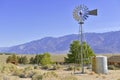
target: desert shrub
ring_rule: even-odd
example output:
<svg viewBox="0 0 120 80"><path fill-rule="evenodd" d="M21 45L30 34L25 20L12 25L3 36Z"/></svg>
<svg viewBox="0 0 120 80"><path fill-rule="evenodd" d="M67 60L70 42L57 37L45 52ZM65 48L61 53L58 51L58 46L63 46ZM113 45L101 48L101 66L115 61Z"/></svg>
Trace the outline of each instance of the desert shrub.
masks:
<svg viewBox="0 0 120 80"><path fill-rule="evenodd" d="M1 72L4 73L10 73L16 71L17 68L16 65L9 63L10 64L6 64L2 65L2 67Z"/></svg>
<svg viewBox="0 0 120 80"><path fill-rule="evenodd" d="M74 76L64 76L66 77L62 77L61 80L79 80Z"/></svg>
<svg viewBox="0 0 120 80"><path fill-rule="evenodd" d="M69 71L74 70L74 66L70 66L66 69Z"/></svg>
<svg viewBox="0 0 120 80"><path fill-rule="evenodd" d="M32 78L33 74L30 70L29 72L25 72L19 75L20 78Z"/></svg>
<svg viewBox="0 0 120 80"><path fill-rule="evenodd" d="M78 66L74 68L77 70L80 71L80 67Z"/></svg>
<svg viewBox="0 0 120 80"><path fill-rule="evenodd" d="M56 73L52 71L53 72L47 72L43 74L42 74L38 72L37 72L32 76L32 80L79 80L74 76L63 76L65 77L61 76L57 76L59 75L57 74Z"/></svg>
<svg viewBox="0 0 120 80"><path fill-rule="evenodd" d="M23 69L17 69L14 73L13 75L18 76L21 78L32 78L32 77L34 74L33 70L34 72L34 68L31 66L29 66Z"/></svg>
<svg viewBox="0 0 120 80"><path fill-rule="evenodd" d="M13 54L9 56L8 57L6 60L7 63L11 63L18 64L19 57L15 54Z"/></svg>
<svg viewBox="0 0 120 80"><path fill-rule="evenodd" d="M36 70L34 70L33 73L32 80L42 80L43 78L43 76L40 71Z"/></svg>
<svg viewBox="0 0 120 80"><path fill-rule="evenodd" d="M109 65L108 68L110 70L115 70L115 66L113 65Z"/></svg>
<svg viewBox="0 0 120 80"><path fill-rule="evenodd" d="M10 69L6 66L3 66L2 71L1 72L6 74L9 73L10 73Z"/></svg>
<svg viewBox="0 0 120 80"><path fill-rule="evenodd" d="M40 69L40 66L34 66L34 69Z"/></svg>
<svg viewBox="0 0 120 80"><path fill-rule="evenodd" d="M36 74L32 76L32 80L42 80L43 78L44 77L40 74Z"/></svg>
<svg viewBox="0 0 120 80"><path fill-rule="evenodd" d="M52 71L53 72L48 72L43 74L43 80L60 80L59 76L54 72Z"/></svg>
<svg viewBox="0 0 120 80"><path fill-rule="evenodd" d="M17 68L17 66L13 64L9 63L10 64L6 64L6 66L11 70L9 71L14 72Z"/></svg>
<svg viewBox="0 0 120 80"><path fill-rule="evenodd" d="M36 58L31 57L30 62L30 63L40 65L41 64L41 60L43 56L42 54L38 54L34 57Z"/></svg>
<svg viewBox="0 0 120 80"><path fill-rule="evenodd" d="M58 64L54 64L52 69L55 70L59 70L57 69L63 68Z"/></svg>
<svg viewBox="0 0 120 80"><path fill-rule="evenodd" d="M30 68L25 69L27 68L25 68L22 74L19 75L20 78L32 78L32 77L34 74L33 70L34 72L34 70Z"/></svg>
<svg viewBox="0 0 120 80"><path fill-rule="evenodd" d="M39 70L33 70L32 72L35 76L37 74L41 74L41 71Z"/></svg>
<svg viewBox="0 0 120 80"><path fill-rule="evenodd" d="M29 63L31 64L35 64L35 59L36 58L32 57L28 60L31 61Z"/></svg>
<svg viewBox="0 0 120 80"><path fill-rule="evenodd" d="M80 66L75 66L69 65L67 69L69 71L74 70L78 70L79 71L80 70Z"/></svg>
<svg viewBox="0 0 120 80"><path fill-rule="evenodd" d="M38 73L36 73L32 76L32 80L60 80L58 76L55 72L48 72L43 74L36 72Z"/></svg>
<svg viewBox="0 0 120 80"><path fill-rule="evenodd" d="M44 78L51 77L58 77L58 76L55 72L51 71L53 72L48 72L43 74Z"/></svg>
<svg viewBox="0 0 120 80"><path fill-rule="evenodd" d="M45 65L44 66L43 64L42 69L50 69L51 67L51 65L49 64Z"/></svg>
<svg viewBox="0 0 120 80"><path fill-rule="evenodd" d="M25 70L21 69L17 69L14 73L13 75L16 76L20 76L23 72Z"/></svg>
<svg viewBox="0 0 120 80"><path fill-rule="evenodd" d="M19 56L18 62L21 64L28 64L29 62L28 58L26 57L28 56L21 56L20 58Z"/></svg>
<svg viewBox="0 0 120 80"><path fill-rule="evenodd" d="M21 78L32 78L33 74L34 75L33 71L23 71L24 72L19 74L18 76Z"/></svg>
<svg viewBox="0 0 120 80"><path fill-rule="evenodd" d="M33 66L29 66L25 68L25 72L26 71L34 70L34 67Z"/></svg>

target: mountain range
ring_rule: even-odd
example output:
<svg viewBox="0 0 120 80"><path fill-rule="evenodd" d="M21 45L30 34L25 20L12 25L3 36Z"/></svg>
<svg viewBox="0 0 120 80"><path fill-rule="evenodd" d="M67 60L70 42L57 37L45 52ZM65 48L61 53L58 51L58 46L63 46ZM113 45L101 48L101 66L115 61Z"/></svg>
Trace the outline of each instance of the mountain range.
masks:
<svg viewBox="0 0 120 80"><path fill-rule="evenodd" d="M77 34L70 34L72 35L67 35L60 37L46 37L39 40L32 41L27 43L14 46L5 48L0 48L0 52L13 53L28 54L35 54L47 52L52 53L65 53L69 52L69 47L73 40L77 40L79 39L79 35ZM120 53L120 31L110 31L112 32L98 33L87 33L83 34L84 36L84 41L86 41L88 43L95 53Z"/></svg>

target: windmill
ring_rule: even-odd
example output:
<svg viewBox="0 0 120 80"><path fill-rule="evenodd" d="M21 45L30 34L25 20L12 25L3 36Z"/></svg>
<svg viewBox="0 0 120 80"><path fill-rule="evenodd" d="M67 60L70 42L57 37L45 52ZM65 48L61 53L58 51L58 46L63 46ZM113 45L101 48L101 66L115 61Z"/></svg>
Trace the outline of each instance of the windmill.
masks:
<svg viewBox="0 0 120 80"><path fill-rule="evenodd" d="M97 9L91 10L88 9L87 6L83 5L80 5L76 7L73 11L73 18L78 22L79 26L79 34L81 37L79 39L81 46L81 51L80 49L81 55L80 53L81 59L81 64L82 72L80 73L84 73L84 65L83 52L83 46L82 45L83 41L83 37L82 24L83 26L85 19L86 21L89 16L90 15L97 16ZM78 56L79 56L79 55L78 54Z"/></svg>

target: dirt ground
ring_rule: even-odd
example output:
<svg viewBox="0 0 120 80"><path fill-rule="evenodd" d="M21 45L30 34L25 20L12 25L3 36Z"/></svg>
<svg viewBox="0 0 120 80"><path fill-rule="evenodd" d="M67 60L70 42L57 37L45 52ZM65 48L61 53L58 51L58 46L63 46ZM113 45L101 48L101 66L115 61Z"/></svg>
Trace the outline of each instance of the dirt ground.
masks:
<svg viewBox="0 0 120 80"><path fill-rule="evenodd" d="M80 74L80 72L75 72L78 74L74 74L74 72L72 71L64 71L60 70L62 71L59 70L54 72L56 72L56 73L62 76L66 76L70 75L75 76L79 79L77 80L120 80L120 70L110 70L109 69L108 74L97 74L93 72L90 70L85 70L86 73L84 74Z"/></svg>
<svg viewBox="0 0 120 80"><path fill-rule="evenodd" d="M76 74L73 73L75 72L71 71L57 70L53 71L58 74L58 75L62 77L69 76L73 76L77 77L78 80L120 80L120 70L110 70L109 69L108 74L97 74L95 73L90 70L85 70L86 73L85 74L81 74L80 71L76 72L75 71ZM20 78L22 79L18 79L21 80L33 80L30 78ZM46 72L47 72L49 71L41 70L43 73ZM50 80L51 80L51 79L50 78Z"/></svg>
<svg viewBox="0 0 120 80"><path fill-rule="evenodd" d="M108 74L97 74L89 70L88 71L87 69L85 74L71 74L74 75L79 79L77 80L120 80L120 70L110 70L109 69Z"/></svg>

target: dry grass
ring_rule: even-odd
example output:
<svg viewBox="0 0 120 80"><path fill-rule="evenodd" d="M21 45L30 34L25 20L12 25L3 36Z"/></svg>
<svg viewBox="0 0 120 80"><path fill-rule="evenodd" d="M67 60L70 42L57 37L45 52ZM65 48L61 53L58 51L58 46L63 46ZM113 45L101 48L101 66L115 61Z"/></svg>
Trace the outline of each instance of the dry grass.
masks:
<svg viewBox="0 0 120 80"><path fill-rule="evenodd" d="M6 59L7 59L9 55L3 55L5 54L1 55L0 56L0 63L6 63Z"/></svg>
<svg viewBox="0 0 120 80"><path fill-rule="evenodd" d="M119 55L120 57L120 53L107 53L105 54L97 54L99 57L99 55L106 56L109 58L110 57L114 55L114 56L118 56Z"/></svg>
<svg viewBox="0 0 120 80"><path fill-rule="evenodd" d="M53 54L52 53L51 58L54 63L55 61L58 62L64 62L64 57L68 56L66 55L68 54Z"/></svg>
<svg viewBox="0 0 120 80"><path fill-rule="evenodd" d="M51 80L51 76L53 78L54 76L54 80L120 80L120 70L109 70L108 74L107 75L105 74L97 74L93 72L90 70L85 69L86 74L73 74L74 71L73 70L69 71L65 71L62 67L62 69L54 70L51 71L55 71L53 72L50 71L52 70L43 70L39 68L35 69L33 67L29 66L28 67L26 66L19 66L18 70L17 71L15 67L15 72L14 72L17 76L18 77L14 77L13 75L11 76L9 76L5 74L1 73L0 76L1 79L0 80L3 80L3 75L5 79L6 78L10 80L29 80L33 79L29 77L29 75L33 75L35 79L36 78L41 78L41 74L44 79L42 80L48 80L48 76L50 80ZM64 54L59 54L61 55L54 54L56 55L52 55L52 57L51 57L53 61L56 61L60 62L64 61L64 57L66 57L66 55ZM10 55L0 55L0 59L1 63L5 63L6 62L6 58ZM18 76L21 75L23 72L24 76L26 73L28 77L26 78L19 78ZM110 54L102 54L108 57L112 55ZM34 56L36 55L26 55L29 58ZM6 66L8 67L4 69L7 70L8 70L9 67L11 72L11 67ZM80 73L82 71L76 71ZM117 55L119 54L114 54ZM25 55L21 55L24 56L25 56Z"/></svg>
<svg viewBox="0 0 120 80"><path fill-rule="evenodd" d="M38 79L42 78L42 80L119 80L120 78L120 70L109 70L108 74L97 74L91 71L92 70L85 69L86 74L85 72L85 74L80 74L80 73L82 71L76 71L76 73L79 73L79 74L73 74L74 72L73 70L69 71L67 71L63 69L53 70L49 70L35 69L31 66L27 67L22 68L24 67L20 68L22 67L17 68L17 71L16 68L14 74L15 72L15 74L10 76L10 75L5 74L1 73L0 80L2 80L4 79L2 78L7 78L7 80L17 80L15 79L20 80L31 80L33 77L33 80L40 80ZM23 75L20 74L23 74L24 75L23 78L18 78ZM14 77L15 75L16 74L16 77Z"/></svg>

